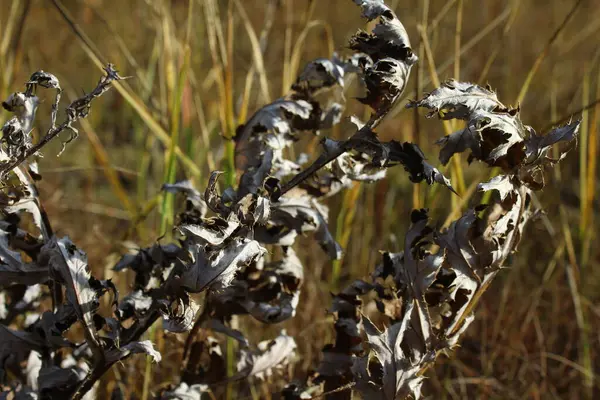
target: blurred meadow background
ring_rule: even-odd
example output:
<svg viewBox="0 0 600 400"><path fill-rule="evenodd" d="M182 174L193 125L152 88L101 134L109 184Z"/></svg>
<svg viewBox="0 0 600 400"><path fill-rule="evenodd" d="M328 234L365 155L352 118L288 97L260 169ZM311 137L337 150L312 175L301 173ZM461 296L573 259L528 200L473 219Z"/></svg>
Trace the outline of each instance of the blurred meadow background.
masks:
<svg viewBox="0 0 600 400"><path fill-rule="evenodd" d="M212 169L231 170L232 135L260 107L286 93L307 61L346 52L348 38L365 23L349 0L2 0L0 10L0 98L20 89L32 72L42 69L58 76L69 100L94 86L105 62L112 62L127 79L96 102L88 118L80 124L80 136L59 158L60 142L46 147L40 164L40 196L57 233L70 236L87 253L96 277L113 277L112 265L129 249L148 246L166 234L181 206L178 198L162 198L161 184L189 178L202 190ZM546 214L528 227L518 251L486 293L460 348L430 369L423 393L433 399L590 398L600 395L598 376L600 369L600 278L596 220L599 212L597 170L600 82L600 8L597 0L387 0L406 27L420 62L414 67L404 99L376 130L382 138L417 142L433 165L438 166L436 140L454 128L403 107L409 99L416 99L450 77L493 87L502 103L521 106L522 120L541 133L572 118L583 118L579 144L547 178L547 188L536 199ZM482 200L474 186L491 172L477 164L468 165L465 157L445 169L461 197L422 184L414 186L401 168L389 171L388 178L375 184L359 184L329 200L331 229L346 251L343 260L332 263L316 245L307 240L300 245L315 247L303 253L306 278L296 318L268 328L241 317L238 324L254 342L273 336L282 329L297 338L299 358L287 375L303 376L318 364L321 348L334 339L327 309L332 293L355 278L367 277L379 260L379 250L400 251L412 208L428 207L440 227L456 217L468 206ZM100 396L120 387L126 398L141 398L145 381L150 392L160 390L182 368L181 353L185 336L164 335L158 327L155 340L164 356L162 363L147 369L141 356L114 367L103 379ZM360 97L362 88L356 83L347 87L347 115L367 116L368 109L352 98ZM310 157L320 138L303 138L301 145ZM350 134L343 123L324 135L341 138ZM271 398L269 392L256 381L253 398ZM48 114L53 100L47 96L37 115ZM114 275L120 288L132 284L122 275ZM0 120L9 118L3 110Z"/></svg>

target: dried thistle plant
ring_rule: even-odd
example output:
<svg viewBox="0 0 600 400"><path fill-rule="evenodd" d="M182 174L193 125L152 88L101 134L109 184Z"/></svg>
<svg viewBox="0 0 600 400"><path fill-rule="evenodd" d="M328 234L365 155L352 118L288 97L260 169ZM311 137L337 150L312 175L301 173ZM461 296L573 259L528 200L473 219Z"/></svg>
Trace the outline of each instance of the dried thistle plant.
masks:
<svg viewBox="0 0 600 400"><path fill-rule="evenodd" d="M91 101L109 89L112 80L122 79L110 64L95 90L67 106L65 122L56 124L61 88L55 76L44 72L34 73L25 92L13 95L2 105L16 115L3 126L0 170L7 184L13 172L20 183L4 187L0 204L5 218L0 222L0 342L0 381L4 395L31 398L92 398L99 378L116 363L135 353L145 353L160 361L160 354L142 336L160 317L165 331L176 333L190 332L185 345L182 375L158 396L163 399L198 399L218 385L252 376L262 380L293 361L297 343L286 332L258 344L250 343L232 322L236 315L248 315L263 324L275 324L295 317L304 279L303 263L293 248L297 237L311 232L329 258L339 258L343 250L328 230L328 210L322 201L356 182L384 179L387 168L402 164L412 182L438 183L453 191L448 179L428 162L415 143L381 142L374 130L397 102L406 86L412 65L417 61L402 23L382 0L354 0L367 20L378 20L371 33L360 31L350 39L351 56L315 60L307 65L287 95L258 110L237 132L235 139L239 186L218 190L219 171L212 173L203 194L186 181L163 186L163 190L186 196L186 208L178 216L176 243L154 245L122 257L114 271L133 270L136 279L131 292L121 296L110 280L98 280L90 274L85 253L67 238L56 238L34 187L35 170L21 166L64 129L76 133L73 122L87 115ZM528 221L534 216L530 193L544 187L543 170L559 161L547 156L549 148L564 142L561 159L575 142L580 122L571 123L541 136L520 121L519 110L504 106L490 89L451 80L408 107L428 108L431 116L466 121L466 128L440 139L440 162L445 165L454 154L470 150L470 158L501 169L503 174L479 185L479 191L497 191L490 204L473 206L442 232L429 227L427 210L414 210L402 253L384 253L369 282L357 280L334 296L330 311L334 316L335 342L325 346L321 363L305 383L292 383L281 392L286 400L326 393L336 398L351 398L351 389L370 399L419 398L425 371L439 355L454 347L473 319L475 305L519 242ZM340 122L345 106L344 87L349 74L360 76L367 94L360 100L372 108L372 117L364 124L352 116L356 129L344 140L322 139L322 153L303 171L304 157L292 161L285 156L301 135L316 134ZM57 90L49 131L34 145L31 138L38 101L34 94L37 86ZM228 377L220 338L225 336L238 342L237 372ZM39 232L28 232L20 225L19 212L32 213ZM84 338L76 344L64 335L78 321L83 328ZM98 312L100 297L111 294L112 313L106 317ZM363 301L374 302L379 315L364 315ZM53 311L37 312L41 300L52 297ZM191 295L202 292L202 305Z"/></svg>

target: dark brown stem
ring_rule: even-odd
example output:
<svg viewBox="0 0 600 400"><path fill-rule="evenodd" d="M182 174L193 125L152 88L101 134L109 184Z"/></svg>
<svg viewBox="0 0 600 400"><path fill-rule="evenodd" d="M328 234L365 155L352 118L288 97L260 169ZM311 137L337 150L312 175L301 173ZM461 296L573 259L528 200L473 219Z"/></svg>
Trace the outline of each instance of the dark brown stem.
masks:
<svg viewBox="0 0 600 400"><path fill-rule="evenodd" d="M300 184L329 163L333 161L351 149L351 144L360 139L367 133L371 133L374 128L383 120L388 111L385 111L372 116L365 126L352 135L352 137L342 143L339 147L328 152L326 151L319 156L309 167L299 173L284 185L274 200L276 200L287 192Z"/></svg>
<svg viewBox="0 0 600 400"><path fill-rule="evenodd" d="M93 368L75 390L72 399L75 400L80 400L93 386L118 360L110 362L106 362L99 366ZM130 343L138 340L154 323L161 315L158 310L153 310L143 323L128 330L128 336L123 343Z"/></svg>
<svg viewBox="0 0 600 400"><path fill-rule="evenodd" d="M22 163L37 152L48 143L69 126L69 124L75 121L69 118L56 128L51 128L41 140L18 157L10 162L4 165L0 166L0 175L12 170Z"/></svg>
<svg viewBox="0 0 600 400"><path fill-rule="evenodd" d="M40 141L26 150L20 155L13 160L0 166L0 176L14 169L21 164L28 158L38 152L43 147L67 128L76 133L77 132L71 125L78 120L87 116L91 102L109 89L112 81L126 79L126 77L119 76L110 63L105 69L106 75L102 77L95 88L88 94L72 102L66 109L67 116L65 121L58 126L54 126L55 112L53 110L52 119L52 125ZM59 90L53 109L57 107L57 103L60 98L60 92ZM73 137L63 144L63 150L65 144L71 141Z"/></svg>
<svg viewBox="0 0 600 400"><path fill-rule="evenodd" d="M334 152L326 153L321 154L317 160L307 168L296 175L288 182L282 187L281 191L278 195L279 198L281 196L298 185L329 163L337 158L346 152L346 146L340 146L338 150Z"/></svg>

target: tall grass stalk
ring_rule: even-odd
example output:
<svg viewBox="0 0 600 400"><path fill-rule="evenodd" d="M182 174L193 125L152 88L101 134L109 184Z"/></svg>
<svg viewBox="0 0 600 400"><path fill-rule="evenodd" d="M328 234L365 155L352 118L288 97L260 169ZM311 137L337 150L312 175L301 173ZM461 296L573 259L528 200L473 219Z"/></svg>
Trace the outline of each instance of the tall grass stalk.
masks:
<svg viewBox="0 0 600 400"><path fill-rule="evenodd" d="M190 60L190 47L185 47L183 55L183 62L179 72L177 83L173 90L171 98L172 104L170 108L171 122L170 126L171 136L171 145L166 154L164 183L174 183L176 178L177 160L175 149L179 142L181 114L181 106L183 97L183 93L187 80L187 76ZM173 226L174 218L174 194L163 192L160 213L161 211L161 218L159 232L169 240L171 236L168 227ZM152 377L152 362L151 357L147 357L146 361L142 396L142 400L147 400L149 395L150 385ZM153 324L149 332L150 339L156 342L157 329L157 325Z"/></svg>
<svg viewBox="0 0 600 400"><path fill-rule="evenodd" d="M174 183L176 178L176 155L175 148L179 142L182 98L187 78L187 71L189 67L190 57L190 50L188 46L184 51L183 64L180 70L177 85L172 97L171 118L171 146L168 151L165 164L165 183ZM174 195L171 193L163 193L163 200L161 208L161 217L160 231L161 235L167 234L167 227L173 225L174 211L173 207Z"/></svg>
<svg viewBox="0 0 600 400"><path fill-rule="evenodd" d="M587 228L584 237L582 255L582 265L587 265L589 261L591 245L593 236L594 218L594 203L596 199L597 162L598 148L598 115L600 106L596 105L593 109L592 116L589 127L589 138L587 142L588 147L587 158L588 162L587 166L586 187L587 192L586 201L584 205L584 214L583 218L587 221ZM596 88L596 98L600 98L600 72L597 77Z"/></svg>
<svg viewBox="0 0 600 400"><path fill-rule="evenodd" d="M137 147L144 150L138 153L138 176L136 182L136 194L138 204L145 204L150 193L148 176L152 159L152 150L155 146L156 136L152 135L148 135L149 128L144 121L139 115L133 117L134 139ZM161 47L160 40L155 38L152 51L148 65L143 75L142 85L145 89L140 93L141 99L146 105L152 94L152 88L159 72L159 59L161 52ZM139 216L146 215L141 209Z"/></svg>
<svg viewBox="0 0 600 400"><path fill-rule="evenodd" d="M235 93L234 90L234 58L233 53L235 32L234 31L234 17L233 8L234 4L233 0L229 0L227 8L227 22L226 57L224 60L224 81L225 89L224 96L225 101L223 105L225 109L226 126L225 143L225 158L224 162L225 176L225 180L227 185L234 187L236 183L235 154L235 144L233 140L235 136L235 131L237 127L237 121L235 117L234 100Z"/></svg>
<svg viewBox="0 0 600 400"><path fill-rule="evenodd" d="M586 393L588 398L592 398L592 392L594 384L593 374L593 365L586 312L582 305L581 298L581 272L580 267L577 262L576 252L571 231L566 214L565 208L561 203L560 208L560 215L563 233L567 247L567 253L566 274L570 292L575 312L576 320L580 335L580 341L579 354L580 362L585 372L584 377L584 382L587 389Z"/></svg>
<svg viewBox="0 0 600 400"><path fill-rule="evenodd" d="M238 122L242 123L246 120L249 103L249 99L253 81L256 73L258 75L261 94L262 98L260 100L263 104L271 103L271 98L270 89L268 81L268 74L265 67L263 55L263 49L249 18L242 3L238 0L234 0L239 15L240 15L252 47L253 63L246 76L246 82L242 106L238 118ZM266 20L265 28L269 27L268 19ZM268 31L262 31L261 36L266 35ZM266 18L270 18L268 14Z"/></svg>
<svg viewBox="0 0 600 400"><path fill-rule="evenodd" d="M600 26L596 20L584 24L583 0L553 1L554 20L541 13L533 15L550 25L527 30L534 5L519 1L473 3L457 0L438 2L423 0L415 7L405 8L401 0L386 1L407 17L409 33L420 22L419 63L413 66L410 86L378 131L381 138L393 137L419 144L430 161L452 181L460 196L446 196L436 184L431 189L420 183L409 188L403 176L380 185L353 184L326 201L331 210L337 210L333 237L345 250L342 261L322 261L318 254L297 254L315 268L306 270L296 318L284 324L287 331L302 339L315 336L301 324L321 318L329 324L339 316L324 318L313 301L341 288L344 281L366 276L378 261L377 251L388 246L393 253L402 251L404 239L394 237L406 222L398 210L411 206L415 209L429 207L441 230L449 227L465 207L480 202L476 184L487 180L488 169L466 170L465 156L455 155L447 166L439 169L431 139L442 135L415 107L412 133L407 119L393 120L407 100L422 99L423 93L447 77L504 87L518 102L535 103L534 99L550 99L550 115L543 115L544 101L523 110L532 113L539 135L583 112L578 151L572 150L566 163L552 169L553 182L539 200L534 195L532 208L541 208L541 199L554 192L561 203L558 219L549 214L542 222L552 247L542 253L552 259L528 271L518 267L532 260L531 237L524 237L504 286L496 288L498 295L472 333L480 343L478 361L468 352L459 352L461 361L444 363L428 381L434 397L447 398L520 396L545 397L587 392L591 399L598 377L594 370L594 279L586 279L596 254L593 244L596 193L600 80L594 82L598 64L583 53ZM121 204L120 209L95 210L85 206L56 204L60 191L46 202L49 214L61 210L93 211L98 216L117 215L131 225L122 238L147 242L172 229L175 212L173 196L160 193L158 185L186 177L202 192L208 171L226 169L221 187L238 186L235 164L235 128L245 123L257 107L271 102L271 95L286 94L309 55L326 56L342 46L338 41L348 17L331 9L344 1L268 0L258 7L242 0L137 0L123 3L127 11L140 11L140 27L122 29L113 9L63 1L75 18L85 15L87 25L76 25L68 12L63 15L89 60L101 67L106 55L134 79L113 84L124 100L116 93L104 110L98 106L80 125L99 168L57 168L100 188L86 190L85 201L106 193ZM229 381L237 374L236 353L257 350L252 343L248 348L218 334L222 347L221 381L211 382L208 398L276 398L285 378L303 376L312 366L323 343L334 343L333 329L320 328L317 342L302 343L298 349L303 361L292 366L283 380L278 373L261 382L257 379ZM0 15L0 99L24 73L19 63L51 70L48 50L15 46L25 0L9 2ZM181 360L167 349L161 368L153 367L147 359L140 381L118 364L101 382L98 397L108 397L113 387L120 386L127 397L136 394L147 400L175 387L177 379L190 384L189 379L171 374ZM547 331L547 313L568 310L576 321L566 333L573 344L560 354L562 330ZM321 149L317 135L284 152L287 159L296 160L292 152L317 153ZM159 348L174 338L161 334L163 327L155 325L136 340L149 339ZM137 160L138 174L117 166L113 148ZM542 53L515 43L522 34L536 35ZM494 376L500 366L510 376L524 378L509 384L477 375ZM335 390L312 398L351 397L350 384ZM114 281L125 295L134 283L131 273ZM273 331L272 327L249 332L249 343L263 339ZM441 122L447 135L461 128L462 121ZM580 20L582 28L563 40L561 31ZM327 135L342 141L348 134L340 124ZM41 172L48 173L47 164L64 164L45 152ZM350 100L344 115L359 114L361 106ZM40 183L41 194L54 187L53 175ZM125 130L135 133L133 143L119 143ZM244 316L239 327L225 319L226 328L248 330ZM517 298L534 284L524 307ZM567 371L565 381L551 382L557 371ZM504 352L506 342L520 345L511 355ZM121 245L103 238L101 246L113 248ZM97 262L97 248L91 248L90 266ZM60 77L70 71L65 54L65 69L57 68ZM73 229L70 222L59 221L58 229ZM344 81L345 89L356 89L351 77ZM363 315L373 315L371 296ZM551 76L543 76L546 63L553 66ZM486 286L468 304L472 310ZM203 340L205 325L201 335L190 335L190 341ZM111 306L109 296L104 296L101 309ZM25 39L42 28L25 29ZM189 64L183 85L181 64ZM64 29L56 34L58 39L70 38ZM548 156L563 155L557 145ZM180 22L188 6L187 26ZM546 95L537 83L548 82ZM573 185L566 179L572 175L580 180ZM90 17L103 22L97 30ZM497 79L503 67L506 80ZM278 252L265 261L277 261ZM147 38L131 37L141 31ZM541 382L528 379L539 374ZM378 21L367 24L369 32ZM487 191L484 203L492 202ZM106 262L105 274L113 264Z"/></svg>
<svg viewBox="0 0 600 400"><path fill-rule="evenodd" d="M327 46L327 54L333 54L335 49L333 39L333 33L330 25L326 21L320 20L311 20L313 21L308 21L296 40L291 56L287 82L286 83L285 90L287 91L294 81L299 71L302 56L308 34L314 29L320 27L322 28L325 35L325 42Z"/></svg>
<svg viewBox="0 0 600 400"><path fill-rule="evenodd" d="M439 87L441 83L436 68L426 29L421 24L417 28L424 46L431 81L432 81L435 87ZM456 155L452 159L451 171L453 179L453 184L456 191L461 195L465 190L465 186L464 175L460 161ZM439 191L438 185L435 185L430 188L428 199L434 199L431 201L435 201L436 198ZM445 135L450 135L453 131L453 129L450 122L444 119L443 124Z"/></svg>
<svg viewBox="0 0 600 400"><path fill-rule="evenodd" d="M492 32L505 20L511 15L511 8L507 7L503 12L487 25L467 42L461 46L460 57L463 57L468 54L478 44ZM404 96L404 100L401 101L390 114L390 118L392 118L402 111L409 100L415 98L415 92L407 92ZM436 66L436 73L440 75L446 72L451 67L454 65L455 59L454 54L438 66ZM431 32L437 32L436 30L432 29L433 23L432 23L427 31L428 35ZM425 85L432 83L432 79L427 79L422 83ZM441 13L440 12L434 21L439 17Z"/></svg>
<svg viewBox="0 0 600 400"><path fill-rule="evenodd" d="M541 53L537 57L528 73L519 93L516 101L516 105L522 103L529 89L531 83L554 43L564 29L579 7L583 2L583 0L577 0L577 1L570 10L562 22L548 41Z"/></svg>
<svg viewBox="0 0 600 400"><path fill-rule="evenodd" d="M160 140L163 145L167 147L171 146L170 140L170 136L167 132L156 119L142 100L131 88L127 83L122 82L113 82L114 87L127 102L137 113L148 127L150 131ZM91 61L101 70L105 64L101 61L102 57L94 51L90 40L86 40L85 32L76 24L68 11L59 0L52 0L62 16L69 25L79 40L82 48ZM201 171L193 161L187 157L181 148L177 145L175 148L175 153L179 160L191 176L198 177L201 175Z"/></svg>
<svg viewBox="0 0 600 400"><path fill-rule="evenodd" d="M354 219L357 208L357 203L361 190L362 185L358 182L354 182L353 187L344 192L341 206L336 223L336 229L335 240L339 243L342 248L346 249L348 244L354 223ZM332 266L332 271L330 283L332 290L336 290L339 283L344 257L340 258L342 259L334 260Z"/></svg>
<svg viewBox="0 0 600 400"><path fill-rule="evenodd" d="M582 0L577 0L564 19L547 42L543 50L535 60L532 66L528 72L514 104L519 105L524 101L532 81L540 67L542 63L548 55L551 48L554 43L575 13L582 2ZM490 171L490 179L499 174L501 170L497 166ZM486 192L482 199L482 203L485 204L489 203L491 192ZM586 125L582 124L582 130Z"/></svg>
<svg viewBox="0 0 600 400"><path fill-rule="evenodd" d="M588 158L587 160L588 148L589 118L589 110L582 111L582 122L580 131L579 152L579 192L580 204L579 239L583 241L587 231L588 222L587 218L587 203L588 195L587 180ZM584 67L584 71L582 85L582 105L588 103L590 95L590 67L587 63ZM581 252L580 261L581 263L583 260Z"/></svg>
<svg viewBox="0 0 600 400"><path fill-rule="evenodd" d="M456 7L456 23L454 41L455 45L454 78L456 81L460 81L461 38L463 13L463 0L458 0ZM463 193L465 190L464 174L461 163L462 155L458 154L452 158L451 176L453 182L458 182L459 193ZM453 210L459 207L460 199L456 196L451 196L451 203ZM459 122L455 120L450 122L451 131L453 132L459 128Z"/></svg>

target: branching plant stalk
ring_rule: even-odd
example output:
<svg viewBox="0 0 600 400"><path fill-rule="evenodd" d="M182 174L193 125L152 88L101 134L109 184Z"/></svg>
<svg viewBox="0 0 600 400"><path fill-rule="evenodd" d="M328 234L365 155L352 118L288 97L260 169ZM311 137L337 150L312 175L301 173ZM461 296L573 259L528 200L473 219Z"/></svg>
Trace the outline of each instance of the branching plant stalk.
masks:
<svg viewBox="0 0 600 400"><path fill-rule="evenodd" d="M6 163L0 165L0 175L4 174L11 171L24 162L29 158L37 153L61 133L66 130L70 130L72 132L76 132L72 126L78 119L87 117L87 111L92 100L108 90L112 81L126 79L126 77L120 77L109 63L105 70L106 75L98 84L98 86L89 94L72 102L67 108L66 118L63 122L56 126L51 126L40 140L35 144L26 150L20 155L14 159ZM73 139L69 139L68 142Z"/></svg>
<svg viewBox="0 0 600 400"><path fill-rule="evenodd" d="M72 400L81 400L85 395L94 385L100 377L102 377L117 361L109 363L106 363L100 366L94 367L83 380L73 395ZM143 324L139 324L131 328L124 342L130 342L139 340L148 330L161 315L159 311L153 310L145 320Z"/></svg>
<svg viewBox="0 0 600 400"><path fill-rule="evenodd" d="M53 294L53 308L27 327L2 316L0 339L15 344L15 353L0 349L0 368L21 370L32 350L42 354L42 366L37 378L39 388L30 388L23 382L10 394L31 391L43 397L82 399L114 364L135 353L151 355L157 363L162 357L149 340L139 341L148 331L153 339L157 318L162 317L162 329L175 333L190 332L185 344L181 378L167 388L152 384L152 366L147 359L142 400L156 394L161 399L215 392L212 397L236 398L257 380L290 366L298 345L284 330L271 340L255 344L236 325L240 314L264 324L278 324L296 316L304 282L303 255L296 255L295 240L309 232L335 265L330 277L335 290L329 312L333 314L335 338L322 349L322 361L311 378L285 388L282 397L300 398L317 395L348 399L357 391L364 398L419 398L425 372L440 355L454 348L473 319L476 305L518 245L537 206L536 192L545 186L543 171L558 162L547 155L555 146L558 160L574 147L582 123L574 120L541 136L522 122L517 109L503 105L491 89L455 80L440 83L428 39L427 14L419 27L423 54L437 88L407 106L426 109L443 120L447 135L440 139L439 162L451 165L462 197L440 230L433 227L427 209L413 209L401 252L384 252L369 281L357 280L340 289L343 248L348 242L361 183L383 179L389 167L401 165L414 183L437 184L455 192L449 180L427 161L424 152L415 143L381 142L374 130L399 102L416 60L406 30L392 9L379 0L355 0L366 20L378 22L352 36L349 48L356 52L352 55L309 62L284 97L264 106L238 128L233 101L233 41L235 0L228 2L226 30L222 26L216 1L206 0L203 7L208 25L208 40L221 102L219 110L225 143L226 190L219 190L219 171L212 172L202 194L190 180L176 181L181 110L191 53L187 50L176 82L174 58L161 63L161 104L171 112L170 135L160 140L169 144L164 168L165 194L147 202L142 214L150 212L162 199L162 231L174 228L171 243L157 243L121 258L113 270L134 272L133 290L120 298L113 282L94 278L85 254L68 238L55 238L33 184L20 167L5 170L6 175L14 172L22 187L3 187L5 199L0 227L0 291L13 284L49 286ZM65 130L77 132L71 124L88 113L91 101L109 88L112 80L124 79L109 65L96 90L68 105L66 122L55 125L61 86L53 75L40 71L31 76L26 93L16 92L2 105L16 116L2 126L1 156L5 166L28 160L31 149ZM341 121L346 104L343 90L355 75L366 85L366 96L360 100L374 111L366 124L352 116L356 129L346 141L337 136L322 139L322 152L309 167L301 171L303 160L289 157L301 135L329 130ZM591 351L574 242L561 204L564 240L570 262L568 276L582 344L580 359L587 376L593 377ZM38 98L32 95L37 87L58 89L50 118L52 127L34 147L31 134ZM503 175L465 187L458 155L470 149L470 158L502 170ZM302 44L311 28L323 25L331 38L328 24L310 20L317 3L311 3L297 47L293 52L290 22L284 79L289 85L299 65ZM461 43L463 0L458 0L454 50L455 78L460 75L460 57L468 46ZM346 189L335 235L328 229L329 210L324 201ZM173 55L177 44L167 12L156 12L161 19L165 53ZM251 37L257 70L263 53L248 18L242 18ZM84 330L85 341L76 344L63 334L78 321ZM494 194L486 207L477 202L459 213L476 191ZM17 214L30 212L38 232L28 234ZM379 197L369 192L365 209L379 216ZM185 208L174 221L173 195L185 196ZM376 225L365 219L364 243L372 243ZM463 122L469 129L454 131L448 120ZM69 358L72 366L64 368L55 353ZM259 385L265 398L272 395L266 381ZM110 297L110 313L97 311ZM83 48L97 63L98 59L89 45ZM12 297L7 315L16 313ZM586 170L581 181L592 179ZM581 153L591 157L589 147ZM198 177L198 166L190 174Z"/></svg>

